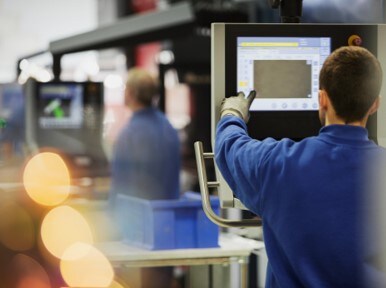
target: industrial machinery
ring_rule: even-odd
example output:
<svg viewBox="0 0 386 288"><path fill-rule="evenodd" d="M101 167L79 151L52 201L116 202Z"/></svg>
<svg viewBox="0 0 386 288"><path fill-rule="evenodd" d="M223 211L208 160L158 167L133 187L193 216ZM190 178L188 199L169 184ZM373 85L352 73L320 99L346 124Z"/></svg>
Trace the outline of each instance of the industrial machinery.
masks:
<svg viewBox="0 0 386 288"><path fill-rule="evenodd" d="M108 162L102 144L103 120L103 84L90 82L62 82L58 81L44 83L31 80L26 84L26 140L29 150L33 152L42 149L51 149L60 154L68 164L74 178L89 177L101 177L109 175Z"/></svg>
<svg viewBox="0 0 386 288"><path fill-rule="evenodd" d="M334 50L342 46L352 45L365 47L375 55L381 63L386 63L386 25L306 24L236 24L214 23L212 27L212 115L212 147L214 147L216 125L220 117L221 100L243 90L247 96L250 90L258 90L259 96L251 105L248 132L251 137L259 140L269 137L277 139L288 138L299 140L317 134L321 126L318 116L319 71L325 59ZM203 192L204 208L210 218L220 225L229 227L260 225L260 220L229 221L214 215L206 200L209 188L217 188L220 199L221 207L245 209L244 205L235 197L219 171L216 169L217 180L207 182L204 159L213 157L213 153L203 153L200 142L195 144L201 192ZM367 125L369 137L386 148L386 105L384 100L383 103L377 113L370 117Z"/></svg>

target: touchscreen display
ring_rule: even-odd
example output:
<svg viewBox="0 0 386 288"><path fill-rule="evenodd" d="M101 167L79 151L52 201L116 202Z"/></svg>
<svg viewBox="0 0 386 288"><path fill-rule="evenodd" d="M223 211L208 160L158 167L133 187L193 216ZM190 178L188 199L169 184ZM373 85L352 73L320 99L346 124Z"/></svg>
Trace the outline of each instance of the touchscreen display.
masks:
<svg viewBox="0 0 386 288"><path fill-rule="evenodd" d="M331 39L328 37L237 37L237 87L238 91L243 91L247 96L250 90L257 90L257 95L251 106L251 111L283 111L300 110L307 111L318 110L319 72L325 60L331 52Z"/></svg>

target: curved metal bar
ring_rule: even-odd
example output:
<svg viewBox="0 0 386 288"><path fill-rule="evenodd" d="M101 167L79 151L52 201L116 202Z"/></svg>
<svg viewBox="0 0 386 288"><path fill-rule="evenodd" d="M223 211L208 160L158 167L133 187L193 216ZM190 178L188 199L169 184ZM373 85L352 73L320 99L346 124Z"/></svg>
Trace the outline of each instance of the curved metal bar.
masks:
<svg viewBox="0 0 386 288"><path fill-rule="evenodd" d="M224 227L254 227L263 225L261 219L252 219L232 220L223 218L217 215L213 210L210 203L209 187L212 188L219 187L221 183L217 182L208 182L205 163L205 159L213 158L215 153L203 153L203 147L202 142L198 141L194 143L195 155L197 164L198 176L202 199L203 209L208 218L213 222L218 225Z"/></svg>

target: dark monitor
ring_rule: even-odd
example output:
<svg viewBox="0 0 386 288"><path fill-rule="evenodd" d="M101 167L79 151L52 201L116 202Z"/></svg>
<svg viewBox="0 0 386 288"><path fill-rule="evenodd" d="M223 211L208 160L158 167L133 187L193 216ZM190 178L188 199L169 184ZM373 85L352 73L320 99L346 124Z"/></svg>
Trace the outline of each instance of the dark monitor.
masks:
<svg viewBox="0 0 386 288"><path fill-rule="evenodd" d="M60 153L69 166L70 171L74 177L94 177L108 175L109 173L108 161L102 145L103 123L104 104L103 97L103 83L81 82L51 82L43 83L30 80L27 84L27 144L34 149L53 149Z"/></svg>
<svg viewBox="0 0 386 288"><path fill-rule="evenodd" d="M332 24L238 24L214 23L211 30L212 50L212 145L214 147L215 128L220 117L221 100L225 97L235 95L241 90L247 95L253 88L258 94L251 107L248 125L248 133L252 138L259 139L270 137L277 139L288 138L295 140L300 140L306 137L317 135L321 127L318 114L319 73L324 61L332 51L340 47L350 45L359 45L365 47L378 57L381 63L385 61L386 55L386 25ZM382 111L382 107L378 113L370 117L367 126L370 138L378 142L386 137L386 132L381 129L382 122L377 120ZM232 193L227 190L227 186L220 173L216 173L221 182L220 199L223 207L232 207L237 206Z"/></svg>

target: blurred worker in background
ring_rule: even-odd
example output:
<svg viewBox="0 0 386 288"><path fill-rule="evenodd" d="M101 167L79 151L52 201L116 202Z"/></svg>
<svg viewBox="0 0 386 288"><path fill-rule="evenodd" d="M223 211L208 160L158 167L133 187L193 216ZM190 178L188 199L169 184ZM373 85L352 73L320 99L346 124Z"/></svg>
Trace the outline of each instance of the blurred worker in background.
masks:
<svg viewBox="0 0 386 288"><path fill-rule="evenodd" d="M366 176L372 173L368 168L377 164L375 160L385 157L385 150L369 140L366 125L369 116L378 110L379 103L379 95L382 83L382 70L379 62L367 49L356 47L343 47L335 51L327 58L320 73L319 114L323 126L318 136L306 138L297 143L287 138L277 141L271 138L259 141L250 138L247 134L246 123L249 117L249 108L256 94L253 90L246 99L242 92L238 96L225 98L222 105L221 118L217 128L215 154L217 163L223 175L238 198L252 211L262 218L265 244L269 262L265 287L386 287L382 282L384 277L372 262L374 254L368 254L370 249L377 250L367 232L369 223L365 221L372 208L370 201L366 201L371 192L371 186Z"/></svg>
<svg viewBox="0 0 386 288"><path fill-rule="evenodd" d="M113 201L116 194L120 193L135 197L147 199L175 199L179 197L180 148L177 131L171 125L163 113L153 106L154 99L157 92L157 83L149 73L144 70L136 68L129 71L126 84L125 97L125 103L131 110L133 114L130 120L122 130L116 141L113 151L112 166L112 186L110 199Z"/></svg>
<svg viewBox="0 0 386 288"><path fill-rule="evenodd" d="M154 78L145 70L135 68L128 71L125 94L125 103L133 113L131 118L121 131L114 146L111 167L111 175L112 179L110 195L110 207L114 210L116 196L120 194L152 200L159 199L179 199L180 148L180 144L177 132L171 125L163 113L153 106L158 86ZM161 267L159 268L149 268L141 269L141 287L153 288L172 288L173 271L172 267ZM119 221L130 221L130 219L119 219ZM131 283L129 287L135 287Z"/></svg>

